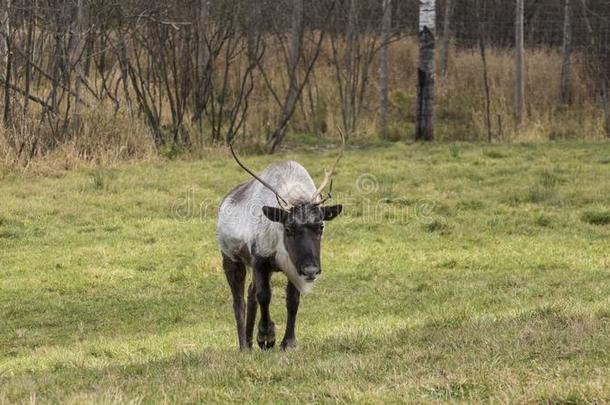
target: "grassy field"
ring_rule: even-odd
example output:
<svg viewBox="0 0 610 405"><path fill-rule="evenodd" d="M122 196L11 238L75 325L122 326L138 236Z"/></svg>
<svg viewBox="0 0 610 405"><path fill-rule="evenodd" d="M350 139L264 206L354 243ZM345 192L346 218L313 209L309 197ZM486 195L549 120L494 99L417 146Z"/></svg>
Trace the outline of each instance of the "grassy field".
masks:
<svg viewBox="0 0 610 405"><path fill-rule="evenodd" d="M569 403L610 401L610 143L554 143L493 146L470 144L406 145L347 151L334 184L335 202L345 203L344 215L327 225L323 255L324 274L312 293L302 300L297 326L298 350L238 353L231 303L214 234L215 210L222 195L247 176L221 152L198 161L171 161L105 169L81 169L55 176L29 177L4 172L0 181L0 403L29 402L95 403L136 402L386 402L487 401ZM280 157L300 160L318 180L335 155L331 150L290 152L280 156L250 156L245 159L258 171ZM285 324L284 276L275 274L272 313L280 332Z"/></svg>

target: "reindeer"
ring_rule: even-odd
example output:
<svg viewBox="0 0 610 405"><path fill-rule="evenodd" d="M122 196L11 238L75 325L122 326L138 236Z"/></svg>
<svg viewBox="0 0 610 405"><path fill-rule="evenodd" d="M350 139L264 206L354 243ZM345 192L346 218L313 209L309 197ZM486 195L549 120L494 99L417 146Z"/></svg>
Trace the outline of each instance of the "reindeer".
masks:
<svg viewBox="0 0 610 405"><path fill-rule="evenodd" d="M271 299L270 279L273 272L283 271L288 280L286 291L287 321L281 348L285 350L296 346L295 325L301 294L309 293L322 271L320 260L321 241L325 221L330 221L341 213L343 205L323 206L331 196L330 191L324 199L321 192L329 185L332 191L332 176L343 154L345 142L343 135L341 149L331 169L327 171L318 189L306 169L294 160L271 165L258 176L245 166L236 155L230 143L230 151L238 165L254 178L229 191L220 204L217 221L217 238L221 249L224 271L231 290L240 350L251 349L254 325L257 311L257 302L260 307L261 315L258 325L257 342L262 350L271 349L275 343L275 325L270 316L269 307ZM246 278L246 267L252 268L252 279L248 289L247 306L244 299L244 290Z"/></svg>

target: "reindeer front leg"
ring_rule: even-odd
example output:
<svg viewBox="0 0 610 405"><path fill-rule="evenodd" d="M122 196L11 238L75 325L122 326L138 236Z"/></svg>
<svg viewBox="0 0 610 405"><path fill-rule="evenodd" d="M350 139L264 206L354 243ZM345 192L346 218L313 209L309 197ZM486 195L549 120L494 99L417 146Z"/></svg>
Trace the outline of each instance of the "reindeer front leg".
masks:
<svg viewBox="0 0 610 405"><path fill-rule="evenodd" d="M248 289L247 303L246 320L246 342L249 349L253 348L252 347L253 341L253 333L257 310L258 302L257 304L255 285L253 280Z"/></svg>
<svg viewBox="0 0 610 405"><path fill-rule="evenodd" d="M273 268L270 259L262 258L256 258L253 268L256 297L261 310L261 318L258 325L257 343L262 350L271 349L275 343L275 325L271 319L269 308L272 294L270 280Z"/></svg>
<svg viewBox="0 0 610 405"><path fill-rule="evenodd" d="M300 300L300 293L296 287L289 281L286 288L287 321L285 334L281 344L282 351L291 348L296 347L295 326L297 313Z"/></svg>

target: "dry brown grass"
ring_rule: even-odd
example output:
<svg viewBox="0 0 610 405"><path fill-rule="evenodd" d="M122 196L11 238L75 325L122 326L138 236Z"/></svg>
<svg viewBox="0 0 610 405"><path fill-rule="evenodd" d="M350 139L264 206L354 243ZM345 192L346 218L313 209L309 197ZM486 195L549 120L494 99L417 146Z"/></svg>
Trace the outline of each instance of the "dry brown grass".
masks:
<svg viewBox="0 0 610 405"><path fill-rule="evenodd" d="M600 139L604 137L603 118L600 106L594 95L593 86L584 69L584 64L579 55L574 55L572 79L573 104L565 106L559 102L560 58L559 50L547 48L526 50L526 96L527 118L521 126L516 125L513 113L513 92L514 70L513 52L509 49L487 49L487 56L490 85L492 133L495 141L540 141L560 139ZM443 141L465 140L472 141L485 140L487 136L482 62L478 49L456 49L452 46L447 77L437 77L436 137ZM390 135L393 139L411 139L414 131L416 67L418 47L415 38L406 38L391 44L390 100L391 104ZM340 116L340 106L334 69L330 62L330 50L327 45L316 68L314 80L314 97L324 105L317 110L323 117L311 117L298 108L290 128L296 132L306 132L311 125L306 122L313 119L325 121L327 128L334 128ZM365 103L356 133L357 137L378 138L377 121L378 87L377 83L378 61L373 64ZM263 102L272 100L259 94L257 99L264 104L254 103L254 109L265 108L264 114L250 114L249 125L255 131L262 130L254 117L273 115L273 107ZM274 76L285 80L279 71L274 71ZM265 93L260 85L257 91Z"/></svg>
<svg viewBox="0 0 610 405"><path fill-rule="evenodd" d="M15 121L11 129L0 128L0 152L2 156L0 163L6 172L9 168L24 172L47 174L58 173L78 167L111 166L126 162L152 159L158 154L144 122L121 111L114 113L109 105L102 103L92 108L84 109L81 116L81 127L57 147L40 151L51 135L46 127L32 119L22 119ZM25 146L15 148L11 147L7 139L16 139L16 144ZM12 138L6 136L9 131ZM21 153L17 153L16 149L20 149ZM35 141L36 148L32 149Z"/></svg>
<svg viewBox="0 0 610 405"><path fill-rule="evenodd" d="M513 87L514 67L512 51L508 49L490 49L487 56L490 83L492 132L495 141L509 142L538 141L561 139L599 139L604 137L603 116L580 57L575 54L572 80L573 104L565 107L559 103L560 56L558 49L540 48L526 51L527 117L523 125L517 126L513 116ZM113 165L120 162L148 160L167 153L170 157L186 153L196 156L209 153L216 147L205 140L210 138L204 126L202 135L198 127L187 128L196 135L190 150L157 150L142 117L131 117L124 111L114 112L111 105L90 100L92 107L83 111L81 128L56 147L41 151L41 145L52 133L34 118L18 120L13 128L0 130L0 167L5 171L10 167L34 171L66 170L82 165ZM481 59L477 49L456 49L452 46L447 77L437 77L436 138L442 141L479 141L487 138ZM290 127L290 132L301 133L317 132L321 137L325 129L334 128L340 121L340 104L334 68L330 62L330 45L326 43L311 80L311 87L304 92L303 101L297 108ZM389 138L406 140L412 137L414 129L416 66L418 48L415 38L406 38L391 44L390 121ZM258 77L249 104L249 113L242 132L250 143L260 144L278 116L279 107L268 90L262 78ZM377 122L378 87L377 83L378 61L374 61L364 103L354 141L378 139ZM32 141L34 133L39 139L38 153L31 160L26 152L18 157L7 141L7 130L18 139ZM281 99L286 88L286 74L281 64L266 58L268 73ZM271 49L267 54L282 56ZM169 110L161 114L168 118Z"/></svg>
<svg viewBox="0 0 610 405"><path fill-rule="evenodd" d="M526 92L527 118L521 126L516 126L513 114L513 89L514 67L512 51L508 49L490 49L487 54L491 101L492 132L495 138L504 141L537 141L564 138L598 139L604 137L601 111L592 94L592 86L583 69L583 64L576 55L573 65L572 87L574 102L570 107L559 104L560 55L558 50L542 48L527 50L526 61ZM486 138L485 99L483 80L483 67L478 49L458 50L452 49L447 77L437 77L437 138L445 140L482 140ZM392 54L396 55L393 61L393 96L394 108L405 110L413 108L412 104L403 107L398 104L402 101L395 96L408 94L407 101L414 101L415 66L411 61L417 54L416 43L410 39L392 45ZM404 71L397 70L402 66L408 66ZM398 116L395 122L401 122Z"/></svg>

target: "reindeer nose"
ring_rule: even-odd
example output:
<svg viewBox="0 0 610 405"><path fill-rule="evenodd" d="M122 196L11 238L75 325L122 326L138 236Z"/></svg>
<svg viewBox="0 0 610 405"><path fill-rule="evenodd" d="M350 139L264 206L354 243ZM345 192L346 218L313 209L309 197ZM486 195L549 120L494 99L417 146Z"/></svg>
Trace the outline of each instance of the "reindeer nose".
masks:
<svg viewBox="0 0 610 405"><path fill-rule="evenodd" d="M320 275L321 271L319 267L315 266L307 266L303 268L302 273L305 278L309 281L313 281L314 280Z"/></svg>

